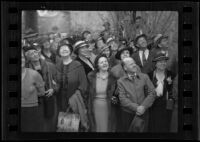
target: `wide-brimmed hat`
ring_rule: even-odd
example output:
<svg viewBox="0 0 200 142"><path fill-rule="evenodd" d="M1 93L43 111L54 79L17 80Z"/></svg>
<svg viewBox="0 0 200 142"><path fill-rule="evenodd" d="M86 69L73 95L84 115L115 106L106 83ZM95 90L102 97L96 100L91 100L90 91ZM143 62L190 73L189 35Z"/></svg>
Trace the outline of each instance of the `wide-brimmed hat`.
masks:
<svg viewBox="0 0 200 142"><path fill-rule="evenodd" d="M163 60L168 60L170 58L166 56L166 52L164 51L160 51L158 52L157 52L153 60L153 62L155 62Z"/></svg>
<svg viewBox="0 0 200 142"><path fill-rule="evenodd" d="M74 53L77 54L78 54L79 49L83 47L89 47L89 46L85 41L79 40L81 41L77 41L74 45Z"/></svg>
<svg viewBox="0 0 200 142"><path fill-rule="evenodd" d="M138 36L137 36L134 43L137 44L138 40L142 37L145 37L143 38L147 39L147 35L146 34L142 34Z"/></svg>
<svg viewBox="0 0 200 142"><path fill-rule="evenodd" d="M115 58L121 60L120 57L121 53L126 50L128 50L130 54L130 56L133 52L132 48L126 46L122 44L123 45L120 45L117 52L115 56Z"/></svg>
<svg viewBox="0 0 200 142"><path fill-rule="evenodd" d="M30 27L29 29L26 30L22 37L24 39L30 38L38 36L38 33L33 31Z"/></svg>

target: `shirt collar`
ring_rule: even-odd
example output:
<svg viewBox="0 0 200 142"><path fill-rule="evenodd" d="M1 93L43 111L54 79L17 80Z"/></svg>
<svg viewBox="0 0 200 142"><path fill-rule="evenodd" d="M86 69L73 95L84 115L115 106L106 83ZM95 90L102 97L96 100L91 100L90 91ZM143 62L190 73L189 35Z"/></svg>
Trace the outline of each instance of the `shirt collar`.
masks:
<svg viewBox="0 0 200 142"><path fill-rule="evenodd" d="M140 79L139 74L135 73L135 75L132 75L127 73L125 77L125 78L130 80L134 80L137 79L135 78Z"/></svg>

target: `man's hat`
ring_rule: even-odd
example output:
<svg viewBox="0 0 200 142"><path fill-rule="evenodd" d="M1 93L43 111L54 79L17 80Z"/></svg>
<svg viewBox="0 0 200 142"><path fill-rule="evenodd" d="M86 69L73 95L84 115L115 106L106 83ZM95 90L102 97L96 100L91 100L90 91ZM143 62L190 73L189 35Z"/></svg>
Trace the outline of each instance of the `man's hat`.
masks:
<svg viewBox="0 0 200 142"><path fill-rule="evenodd" d="M155 62L163 60L168 60L170 58L166 56L166 52L164 51L160 51L158 52L157 52L153 60L153 62Z"/></svg>
<svg viewBox="0 0 200 142"><path fill-rule="evenodd" d="M126 46L122 44L123 45L120 45L117 52L115 56L115 58L121 60L120 57L121 53L125 50L128 50L130 54L130 56L133 52L132 48L128 47L126 47Z"/></svg>
<svg viewBox="0 0 200 142"><path fill-rule="evenodd" d="M27 29L23 35L24 36L21 38L27 39L25 38L30 38L38 36L38 33L34 32L30 27L29 29Z"/></svg>
<svg viewBox="0 0 200 142"><path fill-rule="evenodd" d="M87 45L85 41L79 40L81 41L77 41L74 45L74 53L77 54L78 54L79 49L86 46L89 47L88 43Z"/></svg>
<svg viewBox="0 0 200 142"><path fill-rule="evenodd" d="M137 36L134 43L137 44L138 41L141 37L145 37L143 38L147 39L147 36L144 34L140 34L142 35Z"/></svg>

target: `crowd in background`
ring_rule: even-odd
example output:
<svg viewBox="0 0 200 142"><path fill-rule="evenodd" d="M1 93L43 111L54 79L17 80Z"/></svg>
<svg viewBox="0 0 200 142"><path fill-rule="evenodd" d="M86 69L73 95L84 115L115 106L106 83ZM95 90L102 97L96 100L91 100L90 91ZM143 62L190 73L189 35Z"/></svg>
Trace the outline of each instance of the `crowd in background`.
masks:
<svg viewBox="0 0 200 142"><path fill-rule="evenodd" d="M147 42L147 36L142 33L130 41L124 39L120 39L112 34L109 23L104 24L105 30L101 32L97 39L93 39L91 31L85 31L80 35L75 35L69 36L65 33L51 33L40 35L32 30L26 31L22 38L22 83L21 106L21 130L27 132L27 131L46 132L56 132L59 112L65 112L69 110L80 115L80 132L154 132L158 133L173 132L177 132L177 104L178 96L177 85L178 76L176 72L167 68L167 61L169 60L168 45L169 47L167 35L157 34L151 43Z"/></svg>

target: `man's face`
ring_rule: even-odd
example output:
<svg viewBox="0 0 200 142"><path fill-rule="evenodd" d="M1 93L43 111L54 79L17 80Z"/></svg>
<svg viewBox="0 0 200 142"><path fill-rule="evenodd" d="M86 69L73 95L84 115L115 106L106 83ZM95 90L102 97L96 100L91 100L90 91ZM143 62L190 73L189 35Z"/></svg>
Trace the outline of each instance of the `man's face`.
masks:
<svg viewBox="0 0 200 142"><path fill-rule="evenodd" d="M137 71L137 66L134 60L129 60L125 62L125 70L130 73L136 73Z"/></svg>
<svg viewBox="0 0 200 142"><path fill-rule="evenodd" d="M147 42L145 38L143 37L142 37L138 39L137 43L140 48L146 48L147 46Z"/></svg>
<svg viewBox="0 0 200 142"><path fill-rule="evenodd" d="M91 56L91 52L89 50L87 46L83 47L82 46L79 50L79 55L83 56L87 58L89 58Z"/></svg>

